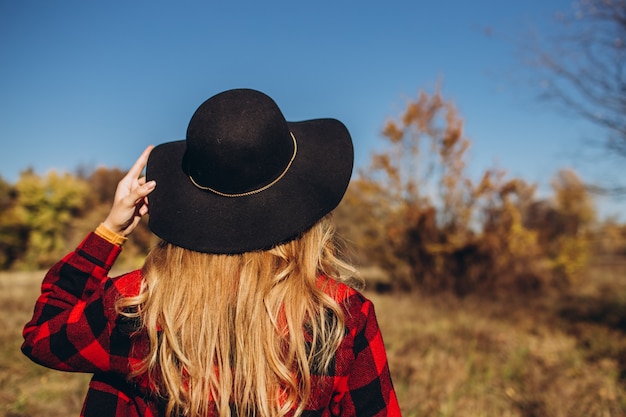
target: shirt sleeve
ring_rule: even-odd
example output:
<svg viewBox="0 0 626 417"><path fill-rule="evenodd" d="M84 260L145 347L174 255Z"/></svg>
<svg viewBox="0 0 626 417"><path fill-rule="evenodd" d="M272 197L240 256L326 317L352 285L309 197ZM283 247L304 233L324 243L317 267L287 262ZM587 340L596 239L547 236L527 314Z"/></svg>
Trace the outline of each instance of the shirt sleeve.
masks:
<svg viewBox="0 0 626 417"><path fill-rule="evenodd" d="M90 373L115 371L120 372L128 372L128 354L130 347L130 337L121 337L115 323L119 319L112 302L106 302L106 298L116 297L106 288L115 289L107 275L122 248L91 232L74 252L70 253L48 271L41 286L41 293L36 302L32 319L25 326L23 332L24 342L22 346L23 353L35 362L47 367L59 370Z"/></svg>
<svg viewBox="0 0 626 417"><path fill-rule="evenodd" d="M391 379L385 347L372 302L361 296L362 303L355 303L354 307L359 311L351 311L351 319L359 323L353 334L353 344L352 348L353 360L348 373L347 383L347 391L344 395L340 407L342 416L374 416L378 417L387 416L391 417L402 416Z"/></svg>

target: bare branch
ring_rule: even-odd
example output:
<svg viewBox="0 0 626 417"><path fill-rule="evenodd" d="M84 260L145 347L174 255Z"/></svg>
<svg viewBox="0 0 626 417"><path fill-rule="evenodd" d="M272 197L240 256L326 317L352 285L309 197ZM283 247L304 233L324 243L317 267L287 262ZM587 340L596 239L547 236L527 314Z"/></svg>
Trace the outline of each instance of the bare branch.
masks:
<svg viewBox="0 0 626 417"><path fill-rule="evenodd" d="M548 40L544 45L534 52L538 72L544 76L541 98L555 103L565 110L579 116L601 128L605 133L602 145L610 152L626 159L626 0L579 0L570 12L563 14L559 20L561 25L557 36ZM626 191L626 187L610 187L615 192Z"/></svg>

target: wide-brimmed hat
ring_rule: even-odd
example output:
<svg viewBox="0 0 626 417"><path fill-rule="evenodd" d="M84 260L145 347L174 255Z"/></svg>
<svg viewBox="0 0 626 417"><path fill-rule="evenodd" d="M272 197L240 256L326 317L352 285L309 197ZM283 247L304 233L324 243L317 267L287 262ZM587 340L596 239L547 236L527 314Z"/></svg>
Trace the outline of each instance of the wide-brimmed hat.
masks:
<svg viewBox="0 0 626 417"><path fill-rule="evenodd" d="M350 135L343 123L334 119L317 119L288 123L275 102L262 92L248 89L236 89L217 94L200 105L189 122L186 139L157 145L151 152L146 169L146 180L156 180L156 188L149 196L149 227L154 234L175 245L195 251L222 254L232 254L265 249L293 239L312 226L339 204L349 183L353 166L353 147Z"/></svg>

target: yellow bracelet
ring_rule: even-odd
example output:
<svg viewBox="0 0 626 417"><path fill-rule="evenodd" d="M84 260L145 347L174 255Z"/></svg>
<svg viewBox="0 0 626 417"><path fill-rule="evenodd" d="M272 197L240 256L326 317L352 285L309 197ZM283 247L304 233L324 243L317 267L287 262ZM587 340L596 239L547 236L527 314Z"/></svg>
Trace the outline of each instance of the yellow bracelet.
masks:
<svg viewBox="0 0 626 417"><path fill-rule="evenodd" d="M108 228L102 223L95 229L94 233L99 236L111 243L118 246L122 246L126 242L127 238L112 231Z"/></svg>

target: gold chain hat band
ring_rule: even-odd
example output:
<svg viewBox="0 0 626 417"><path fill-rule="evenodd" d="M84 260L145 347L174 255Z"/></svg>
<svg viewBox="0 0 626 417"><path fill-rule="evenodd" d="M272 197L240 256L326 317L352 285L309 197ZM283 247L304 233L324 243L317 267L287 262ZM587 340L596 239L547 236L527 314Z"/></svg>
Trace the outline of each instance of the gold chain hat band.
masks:
<svg viewBox="0 0 626 417"><path fill-rule="evenodd" d="M198 188L205 191L209 191L223 197L233 197L231 198L247 196L259 193L273 186L284 177L290 168L292 164L295 159L297 152L297 142L294 134L290 132L293 142L294 147L293 154L289 162L286 167L283 171L278 177L268 184L260 188L246 192L240 193L224 193L214 189L210 187L203 186L197 183L190 174L189 178L194 185Z"/></svg>

